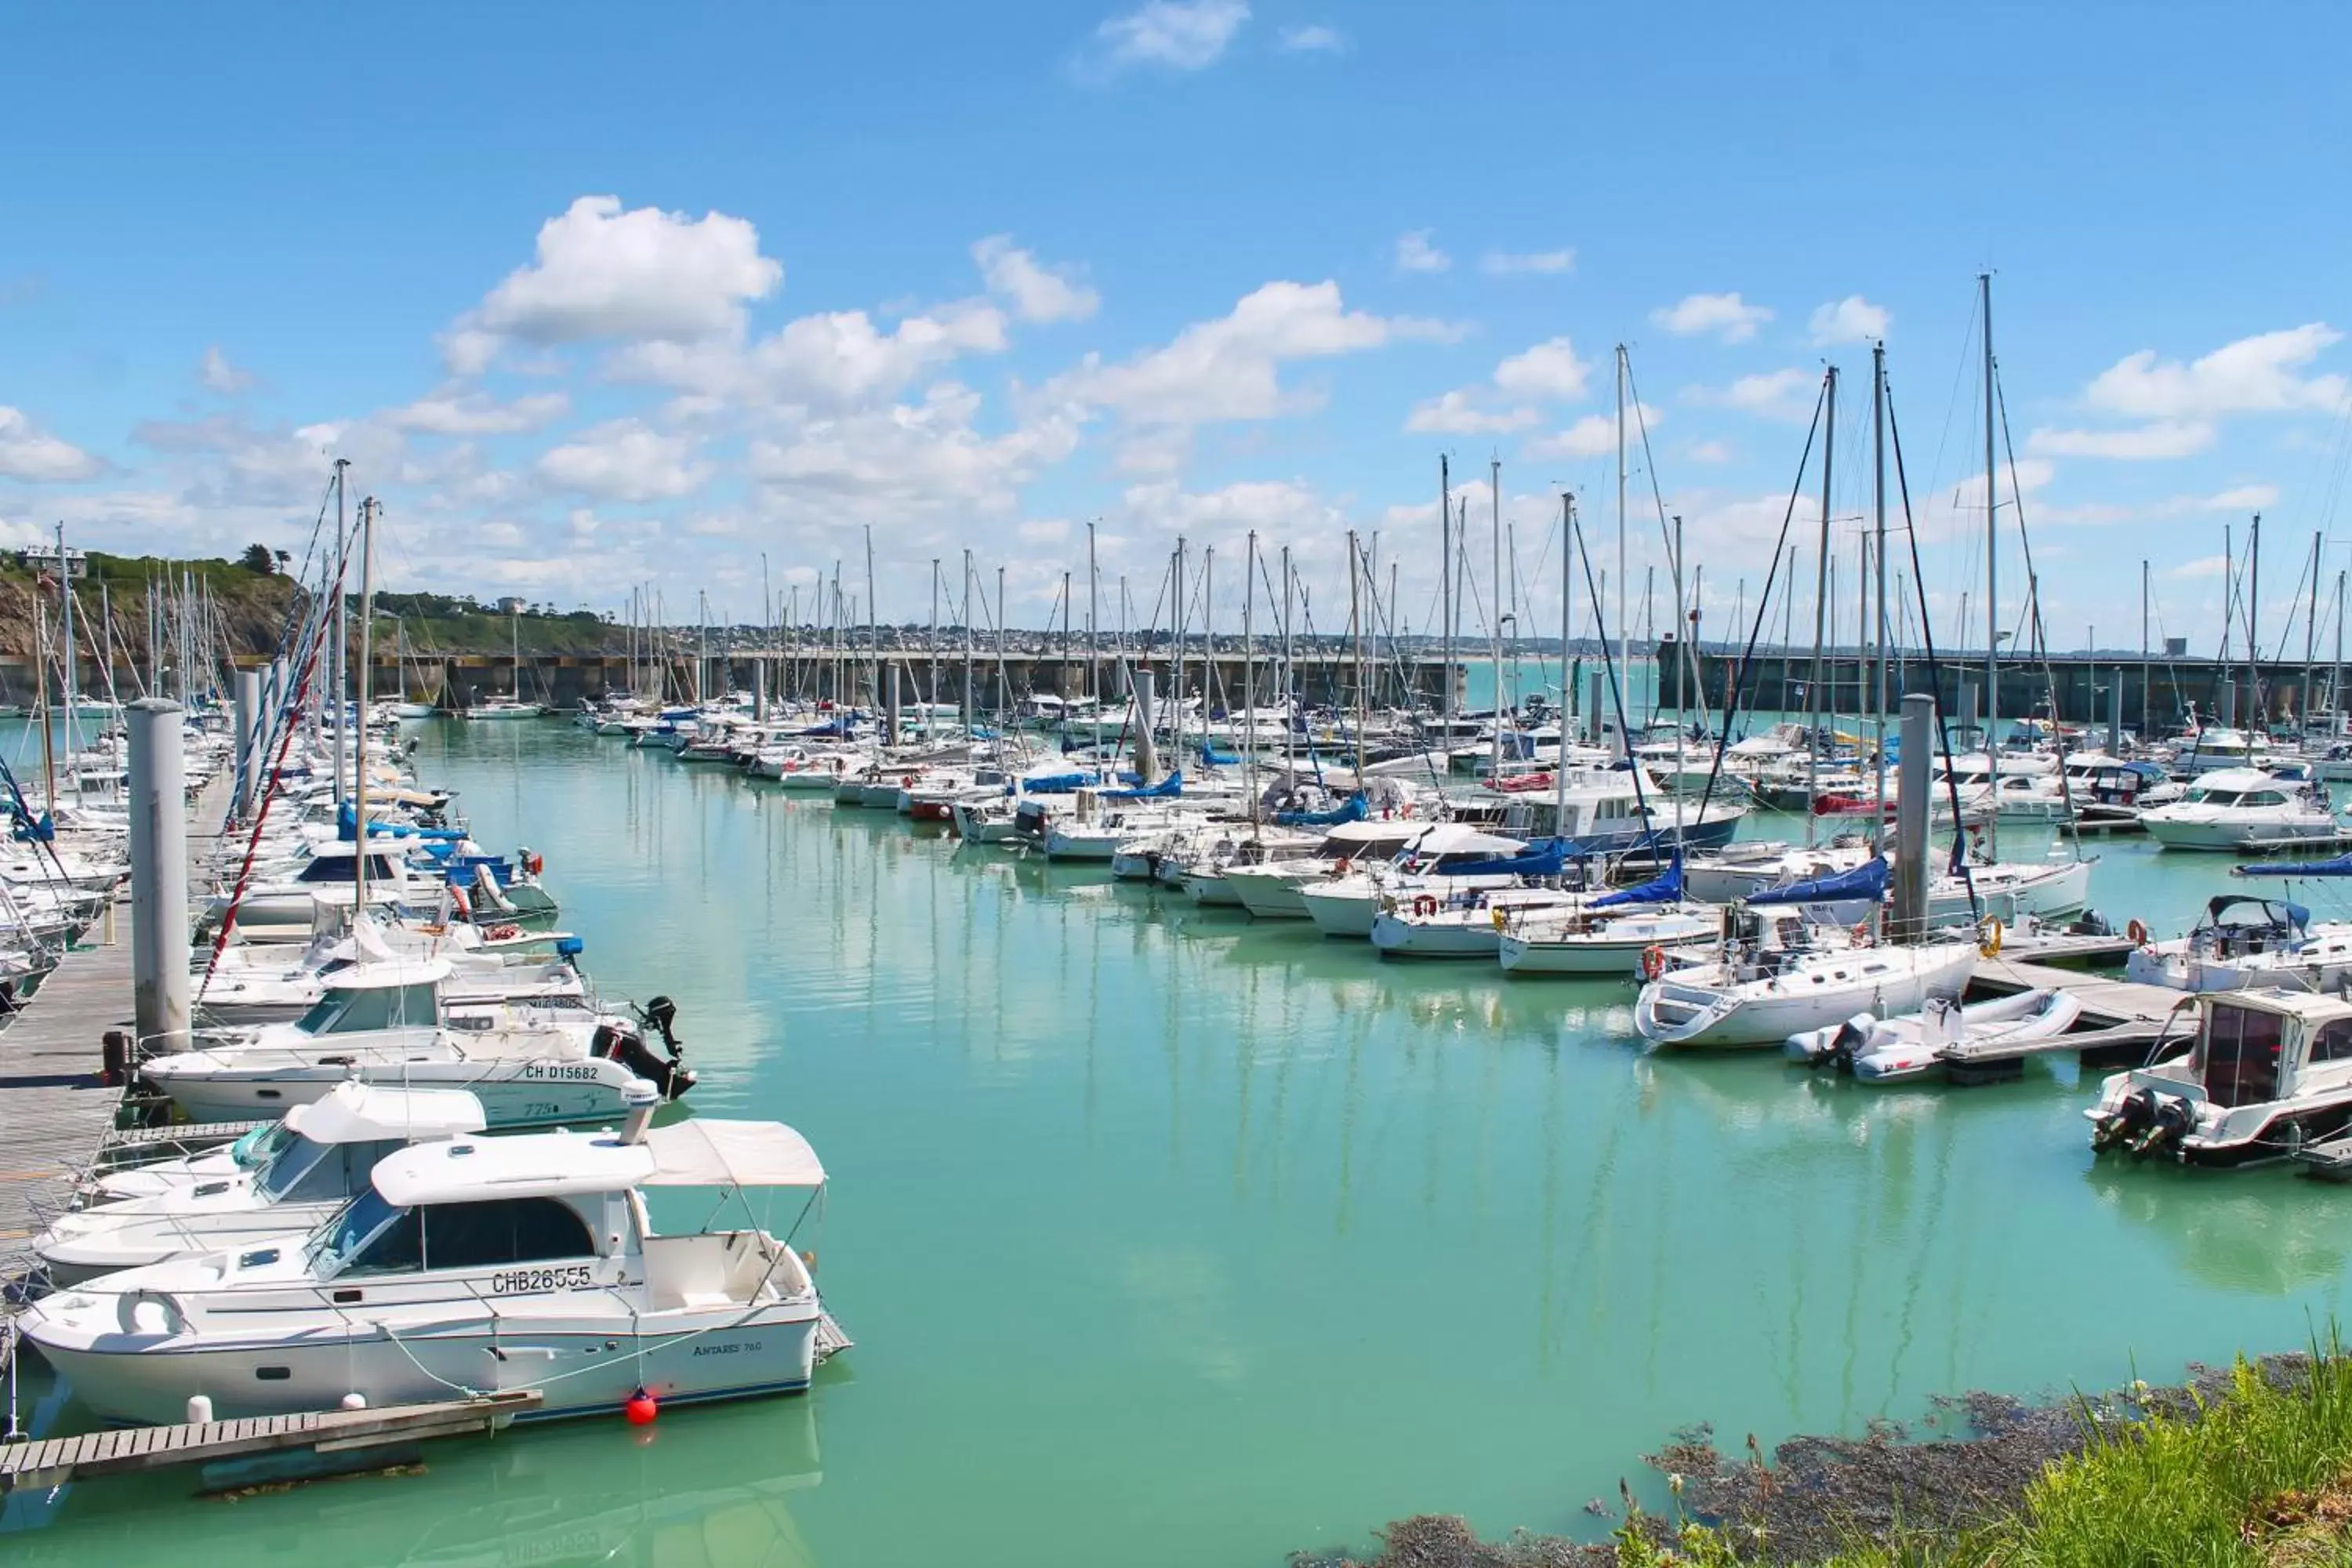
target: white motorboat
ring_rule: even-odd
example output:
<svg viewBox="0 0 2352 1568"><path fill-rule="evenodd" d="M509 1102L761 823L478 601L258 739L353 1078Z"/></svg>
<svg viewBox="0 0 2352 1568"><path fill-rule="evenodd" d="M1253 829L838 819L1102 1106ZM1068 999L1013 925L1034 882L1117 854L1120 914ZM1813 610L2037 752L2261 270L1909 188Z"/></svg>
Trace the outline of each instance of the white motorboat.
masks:
<svg viewBox="0 0 2352 1568"><path fill-rule="evenodd" d="M1932 996L1917 1014L1889 1018L1865 1013L1840 1024L1790 1037L1785 1048L1792 1058L1816 1066L1834 1064L1849 1067L1857 1081L1881 1084L1913 1080L1940 1074L1946 1064L1941 1053L1948 1049L1976 1047L1990 1049L2054 1037L2070 1030L2081 1016L2082 1004L2071 992L2040 988L1965 1005L1947 997Z"/></svg>
<svg viewBox="0 0 2352 1568"><path fill-rule="evenodd" d="M346 1078L398 1087L465 1089L479 1096L491 1127L547 1124L615 1116L638 1081L650 1082L664 1098L678 1098L695 1081L672 1031L675 1009L666 997L648 1004L642 1027L614 1018L522 1009L445 1016L436 995L449 965L438 959L423 964L362 963L337 974L312 1012L291 1025L267 1025L234 1043L152 1058L140 1067L141 1076L199 1122L269 1117L320 1098ZM664 1062L646 1044L645 1028L659 1032L671 1058Z"/></svg>
<svg viewBox="0 0 2352 1568"><path fill-rule="evenodd" d="M1656 1047L1726 1047L1779 1046L1790 1036L1840 1023L1865 1011L1886 1017L1917 1010L1933 995L1958 996L1973 972L1979 951L1974 940L1937 939L1916 945L1846 944L1844 934L1809 926L1797 915L1770 918L1741 910L1727 921L1727 934L1715 958L1668 971L1646 984L1636 1001L1635 1024L1642 1036Z"/></svg>
<svg viewBox="0 0 2352 1568"><path fill-rule="evenodd" d="M1430 824L1406 820L1353 820L1332 825L1318 844L1304 854L1253 866L1229 865L1224 875L1227 889L1255 919L1307 919L1302 889L1308 884L1348 877L1358 865L1389 860L1412 842Z"/></svg>
<svg viewBox="0 0 2352 1568"><path fill-rule="evenodd" d="M467 721L494 721L534 720L542 716L546 710L541 705L522 701L509 696L496 696L468 706L464 710L464 716Z"/></svg>
<svg viewBox="0 0 2352 1568"><path fill-rule="evenodd" d="M2126 976L2133 982L2191 992L2277 989L2319 991L2341 990L2352 976L2352 921L2311 922L2311 910L2297 903L2247 895L2222 895L2211 899L2200 923L2182 937L2163 942L2143 942L2126 957Z"/></svg>
<svg viewBox="0 0 2352 1568"><path fill-rule="evenodd" d="M2163 847L2243 853L2303 847L2328 847L2352 837L2328 805L2325 785L2296 784L2251 768L2228 768L2200 773L2183 799L2140 812L2139 822Z"/></svg>
<svg viewBox="0 0 2352 1568"><path fill-rule="evenodd" d="M540 1417L611 1414L639 1394L675 1403L804 1390L814 1365L822 1305L806 1261L782 1238L755 1227L665 1235L655 1228L646 1194L661 1187L823 1189L825 1173L804 1138L779 1123L691 1120L651 1130L640 1112L617 1134L550 1133L446 1141L404 1149L377 1163L366 1189L308 1237L130 1269L42 1300L23 1317L22 1329L92 1412L113 1422L181 1421L200 1394L222 1420L359 1406L382 1407L529 1388L541 1392Z"/></svg>
<svg viewBox="0 0 2352 1568"><path fill-rule="evenodd" d="M377 1162L410 1143L480 1132L486 1124L481 1104L471 1093L378 1088L346 1080L317 1101L294 1107L280 1124L287 1131L266 1162L233 1169L212 1180L163 1184L160 1191L72 1210L60 1216L30 1244L53 1285L68 1285L120 1269L305 1235L363 1189Z"/></svg>
<svg viewBox="0 0 2352 1568"><path fill-rule="evenodd" d="M1298 892L1309 918L1325 936L1367 939L1386 901L1423 896L1442 898L1456 892L1509 888L1518 884L1517 873L1495 868L1499 861L1514 857L1526 847L1520 840L1486 833L1462 824L1440 823L1423 826L1393 859L1359 867L1348 874L1300 885Z"/></svg>
<svg viewBox="0 0 2352 1568"><path fill-rule="evenodd" d="M2192 1165L2231 1167L2281 1159L2352 1128L2352 1000L2304 994L2248 991L2197 995L2195 1031L2188 1035L2152 1066L2107 1077L2096 1104L2084 1112L2093 1124L2094 1151L2120 1150L2136 1156L2162 1155Z"/></svg>
<svg viewBox="0 0 2352 1568"><path fill-rule="evenodd" d="M1535 917L1572 905L1583 896L1572 891L1538 886L1450 889L1443 894L1422 891L1380 910L1368 936L1381 958L1493 959L1513 918Z"/></svg>
<svg viewBox="0 0 2352 1568"><path fill-rule="evenodd" d="M1502 968L1508 973L1654 978L1677 956L1712 947L1722 934L1723 909L1685 900L1679 863L1658 879L1617 892L1580 899L1564 907L1509 914L1496 952Z"/></svg>

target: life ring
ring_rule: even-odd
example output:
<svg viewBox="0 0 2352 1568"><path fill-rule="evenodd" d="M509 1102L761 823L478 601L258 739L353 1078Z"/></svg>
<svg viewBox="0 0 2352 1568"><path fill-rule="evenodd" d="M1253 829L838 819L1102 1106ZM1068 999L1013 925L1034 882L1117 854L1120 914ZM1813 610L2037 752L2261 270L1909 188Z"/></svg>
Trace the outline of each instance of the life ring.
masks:
<svg viewBox="0 0 2352 1568"><path fill-rule="evenodd" d="M916 774L910 773L902 776L900 783L902 788L911 790L916 786L918 780Z"/></svg>
<svg viewBox="0 0 2352 1568"><path fill-rule="evenodd" d="M1997 957L2001 950L2004 934L2004 926L1999 917L1988 916L1984 924L1979 950L1981 956L1990 959Z"/></svg>
<svg viewBox="0 0 2352 1568"><path fill-rule="evenodd" d="M485 940L494 942L513 940L521 934L520 928L514 924L499 924L487 928L483 933Z"/></svg>
<svg viewBox="0 0 2352 1568"><path fill-rule="evenodd" d="M2142 921L2136 918L2129 921L2126 930L2127 937L2136 949L2148 945L2150 934L2148 929Z"/></svg>
<svg viewBox="0 0 2352 1568"><path fill-rule="evenodd" d="M1640 970L1643 980L1654 982L1664 973L1666 964L1666 955L1663 946L1653 944L1643 950L1640 958Z"/></svg>
<svg viewBox="0 0 2352 1568"><path fill-rule="evenodd" d="M1871 944L1871 928L1869 920L1865 919L1853 928L1851 934L1853 945L1859 947L1864 947Z"/></svg>
<svg viewBox="0 0 2352 1568"><path fill-rule="evenodd" d="M1433 895L1422 894L1414 897L1412 908L1413 915L1417 918L1433 916L1438 908L1438 901Z"/></svg>
<svg viewBox="0 0 2352 1568"><path fill-rule="evenodd" d="M1507 910L1503 906L1496 905L1491 908L1490 916L1492 926L1498 932L1507 931L1508 925L1508 917Z"/></svg>
<svg viewBox="0 0 2352 1568"><path fill-rule="evenodd" d="M1332 874L1337 877L1345 877L1350 872L1351 863L1349 858L1341 857L1334 864Z"/></svg>

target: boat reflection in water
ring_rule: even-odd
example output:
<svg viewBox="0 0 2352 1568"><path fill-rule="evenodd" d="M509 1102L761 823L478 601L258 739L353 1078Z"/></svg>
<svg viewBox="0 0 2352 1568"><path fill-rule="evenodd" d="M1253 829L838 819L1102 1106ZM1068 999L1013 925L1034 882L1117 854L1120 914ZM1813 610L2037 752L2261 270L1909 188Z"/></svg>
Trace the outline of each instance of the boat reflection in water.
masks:
<svg viewBox="0 0 2352 1568"><path fill-rule="evenodd" d="M600 1563L630 1568L814 1568L818 1560L793 1514L793 1497L822 1481L814 1404L797 1400L665 1413L653 1427L632 1431L619 1419L426 1445L415 1468L322 1482L192 1508L185 1471L126 1487L90 1488L86 1510L67 1495L50 1528L9 1537L5 1554L13 1568L63 1568L116 1560L121 1549L136 1553L169 1530L188 1562L246 1562L258 1541L299 1542L305 1561L444 1568Z"/></svg>

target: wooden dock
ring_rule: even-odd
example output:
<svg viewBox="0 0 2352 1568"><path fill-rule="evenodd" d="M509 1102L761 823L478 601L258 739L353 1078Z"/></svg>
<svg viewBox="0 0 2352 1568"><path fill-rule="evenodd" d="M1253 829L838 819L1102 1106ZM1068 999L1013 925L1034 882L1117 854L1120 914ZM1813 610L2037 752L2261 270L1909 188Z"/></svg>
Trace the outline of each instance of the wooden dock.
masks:
<svg viewBox="0 0 2352 1568"><path fill-rule="evenodd" d="M540 1406L543 1397L539 1390L520 1390L433 1404L106 1430L72 1436L0 1445L0 1493L22 1487L48 1487L164 1468L296 1453L326 1457L437 1437L495 1431Z"/></svg>
<svg viewBox="0 0 2352 1568"><path fill-rule="evenodd" d="M2028 1057L2061 1053L2076 1053L2084 1068L2139 1066L2162 1037L2180 1037L2194 1000L2193 994L2021 960L2002 958L1979 960L1969 990L1997 995L2044 988L2066 991L2082 1005L2081 1025L2066 1034L2028 1042L1951 1047L1937 1053L1951 1082L1962 1084L1999 1081L2020 1076Z"/></svg>

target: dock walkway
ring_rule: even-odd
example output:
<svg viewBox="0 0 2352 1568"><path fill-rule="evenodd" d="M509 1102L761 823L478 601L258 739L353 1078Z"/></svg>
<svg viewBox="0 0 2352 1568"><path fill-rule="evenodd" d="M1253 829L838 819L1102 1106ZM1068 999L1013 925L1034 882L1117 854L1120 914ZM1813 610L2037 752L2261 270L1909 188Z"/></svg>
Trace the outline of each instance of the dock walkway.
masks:
<svg viewBox="0 0 2352 1568"><path fill-rule="evenodd" d="M2076 1053L2085 1068L2139 1065L2168 1031L2177 1037L2187 1026L2178 1018L2195 999L2189 993L2034 963L2004 959L1983 959L1977 963L1970 988L2001 995L2042 988L2069 992L2082 1005L2081 1026L2063 1035L2021 1042L1998 1041L1983 1046L1958 1045L1937 1052L1951 1082L1966 1084L2016 1078L2027 1057L2057 1053Z"/></svg>

